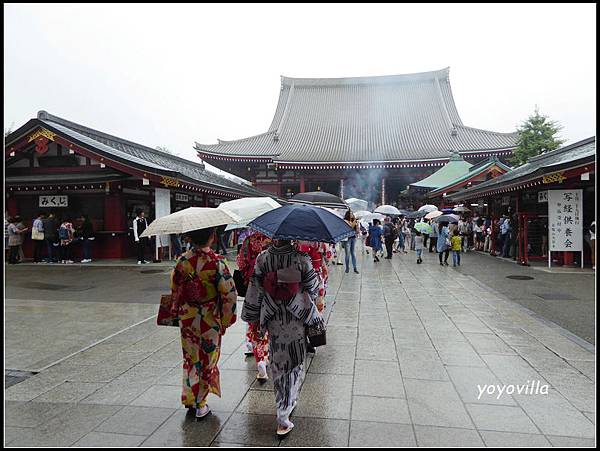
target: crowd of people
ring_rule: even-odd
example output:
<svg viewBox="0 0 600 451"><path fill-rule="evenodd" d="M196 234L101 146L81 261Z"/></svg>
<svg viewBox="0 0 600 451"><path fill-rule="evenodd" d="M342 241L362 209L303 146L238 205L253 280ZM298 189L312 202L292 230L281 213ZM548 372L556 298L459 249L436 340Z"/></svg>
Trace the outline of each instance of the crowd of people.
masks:
<svg viewBox="0 0 600 451"><path fill-rule="evenodd" d="M8 264L16 264L24 262L23 244L26 237L31 238L33 245L33 263L55 263L70 264L74 263L73 256L73 247L78 244L82 245L83 258L80 263L92 263L91 243L94 239L94 228L89 216L84 214L76 218L75 223L71 218L66 216L60 219L53 213L40 212L33 220L31 227L26 227L20 215L5 218L5 247L8 251Z"/></svg>

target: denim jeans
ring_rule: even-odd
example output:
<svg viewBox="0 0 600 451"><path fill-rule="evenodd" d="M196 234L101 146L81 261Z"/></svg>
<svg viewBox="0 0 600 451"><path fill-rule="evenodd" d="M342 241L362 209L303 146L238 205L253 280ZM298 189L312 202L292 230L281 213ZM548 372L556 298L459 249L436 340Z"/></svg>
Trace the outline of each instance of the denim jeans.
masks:
<svg viewBox="0 0 600 451"><path fill-rule="evenodd" d="M91 241L87 238L83 238L83 253L84 259L90 260L91 258Z"/></svg>
<svg viewBox="0 0 600 451"><path fill-rule="evenodd" d="M422 259L422 255L423 249L416 249L416 254L418 259Z"/></svg>
<svg viewBox="0 0 600 451"><path fill-rule="evenodd" d="M350 238L346 241L342 241L345 255L345 265L346 269L349 269L349 266L350 254L352 258L352 263L355 270L357 269L356 262L355 248L355 244L356 238ZM348 249L349 246L349 251Z"/></svg>
<svg viewBox="0 0 600 451"><path fill-rule="evenodd" d="M453 265L460 265L460 251L453 250Z"/></svg>

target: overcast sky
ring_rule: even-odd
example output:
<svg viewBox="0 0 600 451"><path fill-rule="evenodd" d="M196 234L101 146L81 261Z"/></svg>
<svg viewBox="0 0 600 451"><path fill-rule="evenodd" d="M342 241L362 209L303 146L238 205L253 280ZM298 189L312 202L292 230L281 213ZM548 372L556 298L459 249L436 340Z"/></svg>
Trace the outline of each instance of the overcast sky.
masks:
<svg viewBox="0 0 600 451"><path fill-rule="evenodd" d="M4 87L4 128L18 128L40 110L152 147L165 146L186 158L197 159L192 143L215 143L217 139L236 139L266 132L274 114L280 87L280 75L295 77L340 77L386 75L420 72L450 67L450 80L458 110L464 125L501 132L510 132L539 105L540 111L563 124L562 137L571 143L595 134L596 26L595 4L475 5L173 5L91 5L5 4Z"/></svg>

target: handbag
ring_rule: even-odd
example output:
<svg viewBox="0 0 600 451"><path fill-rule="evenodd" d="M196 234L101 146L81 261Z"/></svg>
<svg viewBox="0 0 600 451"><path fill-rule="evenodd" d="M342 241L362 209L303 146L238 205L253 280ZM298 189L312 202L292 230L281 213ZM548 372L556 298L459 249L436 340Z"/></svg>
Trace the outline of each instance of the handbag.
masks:
<svg viewBox="0 0 600 451"><path fill-rule="evenodd" d="M242 273L239 269L235 269L233 274L233 278L238 296L242 297L246 297L247 288L248 288L246 284L245 285L244 277Z"/></svg>
<svg viewBox="0 0 600 451"><path fill-rule="evenodd" d="M306 326L306 335L310 343L313 347L317 347L326 345L326 329L324 323L320 322L320 323L310 326Z"/></svg>
<svg viewBox="0 0 600 451"><path fill-rule="evenodd" d="M40 231L36 228L32 228L32 239L37 241L44 240L44 232Z"/></svg>
<svg viewBox="0 0 600 451"><path fill-rule="evenodd" d="M178 327L179 325L178 309L177 306L173 300L171 294L163 294L161 296L159 308L157 318L157 325L162 326L171 326Z"/></svg>

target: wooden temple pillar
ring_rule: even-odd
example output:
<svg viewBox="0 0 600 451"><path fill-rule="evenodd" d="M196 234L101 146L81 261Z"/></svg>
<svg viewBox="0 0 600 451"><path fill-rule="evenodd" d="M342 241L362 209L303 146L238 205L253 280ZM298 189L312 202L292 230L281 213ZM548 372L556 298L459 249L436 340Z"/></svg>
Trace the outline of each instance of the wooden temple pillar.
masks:
<svg viewBox="0 0 600 451"><path fill-rule="evenodd" d="M300 193L302 193L306 192L305 185L305 181L304 174L301 174L300 177Z"/></svg>

